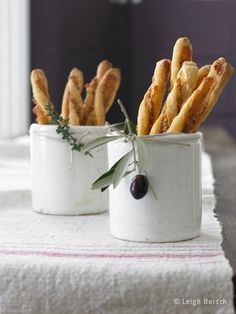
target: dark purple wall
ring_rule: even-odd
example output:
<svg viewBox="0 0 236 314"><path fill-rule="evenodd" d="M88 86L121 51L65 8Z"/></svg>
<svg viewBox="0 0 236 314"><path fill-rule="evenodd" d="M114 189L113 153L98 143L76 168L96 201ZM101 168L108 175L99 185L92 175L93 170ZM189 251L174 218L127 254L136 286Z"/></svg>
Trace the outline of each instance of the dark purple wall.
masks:
<svg viewBox="0 0 236 314"><path fill-rule="evenodd" d="M43 68L47 74L49 81L52 100L59 106L69 71L73 66L77 66L83 70L88 82L95 73L98 62L106 57L122 70L122 85L118 95L126 105L133 119L137 116L138 107L144 93L150 82L156 61L162 58L171 58L172 48L177 38L181 36L188 36L193 44L194 52L194 60L200 65L212 63L214 59L224 56L236 67L236 1L224 0L210 1L186 0L167 0L163 1L151 0L144 0L140 5L123 5L111 4L109 0L39 0L31 0L32 68L39 67ZM206 123L224 124L236 134L236 81L235 74ZM108 116L109 121L118 121L122 117L117 106L114 106Z"/></svg>
<svg viewBox="0 0 236 314"><path fill-rule="evenodd" d="M108 0L101 0L97 1L91 0L39 0L31 0L31 45L32 49L31 60L31 64L32 68L42 68L46 72L49 82L49 89L52 100L56 105L59 108L69 72L73 66L77 66L84 72L86 81L89 81L95 75L97 66L100 61L106 58L114 64L122 69L122 86L118 95L127 102L129 98L128 94L129 76L129 57L131 50L129 38L130 38L129 11L126 6L121 6L111 5ZM123 118L117 105L110 113L109 119L114 121Z"/></svg>

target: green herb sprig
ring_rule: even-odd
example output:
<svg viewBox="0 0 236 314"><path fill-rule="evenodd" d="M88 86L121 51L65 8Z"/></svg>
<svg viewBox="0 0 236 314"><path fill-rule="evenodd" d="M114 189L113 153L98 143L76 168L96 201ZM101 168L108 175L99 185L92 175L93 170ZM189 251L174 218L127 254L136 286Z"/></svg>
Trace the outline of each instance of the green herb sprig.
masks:
<svg viewBox="0 0 236 314"><path fill-rule="evenodd" d="M57 112L53 108L53 106L49 103L45 105L45 109L47 110L47 114L50 118L51 124L57 125L56 133L61 135L63 140L65 140L69 143L71 150L73 150L81 152L82 148L84 145L81 141L85 136L89 134L90 133L85 133L79 140L75 137L74 137L70 127L69 124L69 119L65 119ZM86 153L90 155L92 154L88 153Z"/></svg>

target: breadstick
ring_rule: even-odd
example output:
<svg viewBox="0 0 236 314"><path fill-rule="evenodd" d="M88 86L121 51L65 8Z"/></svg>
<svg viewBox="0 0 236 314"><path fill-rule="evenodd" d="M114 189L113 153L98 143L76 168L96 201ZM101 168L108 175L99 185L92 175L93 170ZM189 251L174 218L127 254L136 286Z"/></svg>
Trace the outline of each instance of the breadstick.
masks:
<svg viewBox="0 0 236 314"><path fill-rule="evenodd" d="M218 58L212 65L208 76L214 79L214 83L215 83L211 92L205 104L203 109L197 117L197 119L195 120L193 125L189 125L187 123L183 131L186 132L192 132L198 130L200 126L205 120L217 102L219 97L223 90L225 86L233 74L234 69L233 68L230 64L228 64L224 58Z"/></svg>
<svg viewBox="0 0 236 314"><path fill-rule="evenodd" d="M210 70L211 65L205 65L201 67L198 72L196 82L194 88L194 90L198 88L202 81L208 74Z"/></svg>
<svg viewBox="0 0 236 314"><path fill-rule="evenodd" d="M232 75L233 73L233 69L231 65L227 63L224 58L218 58L212 65L209 73L198 88L184 105L179 114L174 120L168 132L181 132L190 133L197 130L200 126L202 122L206 119L208 115L211 111L216 103L223 89ZM209 82L211 82L211 85L209 89ZM196 97L199 96L199 99Z"/></svg>
<svg viewBox="0 0 236 314"><path fill-rule="evenodd" d="M36 122L39 124L49 124L49 120L48 116L46 116L44 112L40 106L36 105L33 109L32 112L33 110L33 112L36 116Z"/></svg>
<svg viewBox="0 0 236 314"><path fill-rule="evenodd" d="M50 118L48 116L47 110L45 109L45 105L49 104L50 100L48 90L48 84L46 76L44 72L40 69L36 69L31 72L31 82L33 94L33 101L36 105L36 107L33 111L37 116L37 120L39 124L47 124L50 122Z"/></svg>
<svg viewBox="0 0 236 314"><path fill-rule="evenodd" d="M72 80L76 86L77 89L81 92L82 92L84 85L84 79L83 72L79 69L75 67L75 68L72 69L69 75L68 80Z"/></svg>
<svg viewBox="0 0 236 314"><path fill-rule="evenodd" d="M68 81L69 97L69 111L72 110L74 115L74 111L75 109L79 118L79 122L83 120L83 100L81 94L83 87L83 76L82 72L78 69L74 67L70 73ZM68 116L71 116L70 112Z"/></svg>
<svg viewBox="0 0 236 314"><path fill-rule="evenodd" d="M185 100L191 95L196 79L198 71L197 65L193 62L189 61L185 61L182 66L178 74L174 84L173 88L170 92L167 98L161 113L159 117L155 122L151 129L150 135L166 132L169 128L172 122L175 117L179 112Z"/></svg>
<svg viewBox="0 0 236 314"><path fill-rule="evenodd" d="M112 64L108 61L104 60L99 63L97 70L96 77L92 79L90 83L86 84L86 95L84 107L84 115L83 124L86 125L96 125L96 116L94 107L94 103L95 93L98 83L102 78L108 70L112 68Z"/></svg>
<svg viewBox="0 0 236 314"><path fill-rule="evenodd" d="M98 80L96 77L92 79L91 82L85 85L86 89L86 97L84 101L84 115L83 124L86 125L96 125L96 118L94 106L95 93L98 82Z"/></svg>
<svg viewBox="0 0 236 314"><path fill-rule="evenodd" d="M62 119L67 119L69 116L69 88L68 83L67 83L64 91L61 110L61 116L64 118Z"/></svg>
<svg viewBox="0 0 236 314"><path fill-rule="evenodd" d="M105 112L106 114L109 110L114 101L115 97L120 85L121 80L121 76L120 69L116 68L112 68L106 72L101 81L101 86L103 86L104 90L103 92L104 96L104 106Z"/></svg>
<svg viewBox="0 0 236 314"><path fill-rule="evenodd" d="M153 80L140 105L138 116L138 135L140 136L149 134L151 128L153 124L158 117L160 113L163 99L166 89L166 85L170 74L170 67L171 61L167 59L164 59L158 62L157 62L154 73Z"/></svg>
<svg viewBox="0 0 236 314"><path fill-rule="evenodd" d="M98 85L95 95L95 99L94 104L95 108L96 122L97 125L104 125L105 123L105 116L104 101L103 94L100 90L99 86Z"/></svg>
<svg viewBox="0 0 236 314"><path fill-rule="evenodd" d="M69 101L69 117L68 115L69 120L69 124L73 126L80 125L80 120L79 116L75 107L75 103L71 101Z"/></svg>
<svg viewBox="0 0 236 314"><path fill-rule="evenodd" d="M96 77L98 81L100 81L104 75L108 70L112 68L112 64L107 60L104 60L100 62L97 68L97 70Z"/></svg>
<svg viewBox="0 0 236 314"><path fill-rule="evenodd" d="M117 68L112 68L106 72L102 78L99 82L95 93L95 99L94 103L96 116L97 124L98 125L104 125L105 121L105 114L107 113L111 106L113 102L120 84L121 77L120 74L120 70Z"/></svg>
<svg viewBox="0 0 236 314"><path fill-rule="evenodd" d="M199 87L198 87L188 99L183 106L179 114L176 116L167 132L169 133L172 132L177 133L181 132L185 130L189 132L191 128L192 131L197 118L198 119L199 115L201 115L203 110L204 110L204 103L209 96L209 92L210 92L212 88L214 83L214 79L211 77L207 77L203 79L203 80Z"/></svg>
<svg viewBox="0 0 236 314"><path fill-rule="evenodd" d="M176 42L173 49L172 61L171 66L171 76L170 81L171 87L170 85L170 90L172 89L178 73L184 61L191 61L192 59L192 46L188 38L186 37L182 37L184 38L179 38Z"/></svg>
<svg viewBox="0 0 236 314"><path fill-rule="evenodd" d="M149 100L151 97L151 88L149 88L147 92L146 92L142 101L139 107L137 123L137 135L139 136L148 135L150 131L151 126L150 121L150 111L148 105Z"/></svg>

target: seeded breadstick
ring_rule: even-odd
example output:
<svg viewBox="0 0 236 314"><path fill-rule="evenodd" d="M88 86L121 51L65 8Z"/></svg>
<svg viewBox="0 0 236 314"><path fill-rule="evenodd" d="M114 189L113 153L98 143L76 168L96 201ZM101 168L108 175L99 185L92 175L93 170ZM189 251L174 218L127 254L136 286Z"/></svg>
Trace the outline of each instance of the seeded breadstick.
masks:
<svg viewBox="0 0 236 314"><path fill-rule="evenodd" d="M101 86L103 85L104 86L104 93L103 91L104 97L104 104L105 112L106 114L109 110L114 101L115 97L120 85L121 80L121 76L120 69L116 68L112 68L106 72L101 81L101 83L103 79L103 84L102 83Z"/></svg>
<svg viewBox="0 0 236 314"><path fill-rule="evenodd" d="M202 122L206 119L208 115L211 111L216 103L223 89L233 73L233 69L230 64L226 63L225 58L218 58L212 65L209 73L207 77L203 79L202 83L200 85L186 102L181 110L179 114L174 120L169 128L168 132L181 132L190 133L197 130L200 126Z"/></svg>
<svg viewBox="0 0 236 314"><path fill-rule="evenodd" d="M196 82L194 88L194 90L198 88L198 87L201 83L203 79L207 76L210 70L211 65L205 65L201 67L198 72Z"/></svg>
<svg viewBox="0 0 236 314"><path fill-rule="evenodd" d="M150 112L148 104L149 100L151 97L151 88L149 88L147 92L146 92L142 101L139 107L138 115L137 128L137 132L138 136L148 135L150 131L151 126L150 121Z"/></svg>
<svg viewBox="0 0 236 314"><path fill-rule="evenodd" d="M209 97L207 100L203 110L196 120L193 126L193 128L190 126L186 125L186 126L184 130L186 130L186 132L190 132L198 130L200 126L205 120L217 102L219 97L223 90L225 86L233 74L234 69L233 68L230 64L228 64L224 58L218 58L212 65L208 76L214 79L215 83L211 92L210 93Z"/></svg>
<svg viewBox="0 0 236 314"><path fill-rule="evenodd" d="M41 107L37 105L33 108L33 112L36 116L36 122L39 124L49 124L49 117L45 115L45 114Z"/></svg>
<svg viewBox="0 0 236 314"><path fill-rule="evenodd" d="M75 106L74 102L70 101L69 102L69 117L68 115L69 120L69 124L73 126L80 125L80 119L76 109Z"/></svg>
<svg viewBox="0 0 236 314"><path fill-rule="evenodd" d="M97 125L104 125L105 121L105 114L107 113L111 106L115 98L117 90L118 90L120 83L121 78L120 74L120 70L117 68L111 68L111 69L107 71L99 82L95 93L95 103L94 101L95 111L96 115Z"/></svg>
<svg viewBox="0 0 236 314"><path fill-rule="evenodd" d="M45 105L49 104L50 100L48 90L48 84L46 76L42 70L40 69L36 69L31 72L31 82L33 94L33 102L35 103L36 107L33 111L37 116L36 120L37 120L39 124L48 124L50 121L50 119L47 114L48 114L46 108L45 110Z"/></svg>
<svg viewBox="0 0 236 314"><path fill-rule="evenodd" d="M92 79L91 82L85 85L86 89L86 97L84 101L84 117L83 124L86 125L96 125L96 116L94 106L95 93L98 82L98 80L96 77Z"/></svg>
<svg viewBox="0 0 236 314"><path fill-rule="evenodd" d="M151 127L158 117L160 113L163 99L166 90L166 86L170 73L170 68L171 60L165 59L157 62L156 67L154 73L153 80L140 105L138 116L138 135L140 136L149 134Z"/></svg>
<svg viewBox="0 0 236 314"><path fill-rule="evenodd" d="M208 97L214 83L214 79L210 77L207 77L203 79L203 80L199 87L198 87L188 99L183 106L179 114L176 116L167 132L172 132L177 133L182 132L185 128L189 129L190 128L190 124L192 125L191 129L193 129L193 125L194 125L197 118L202 112L204 104L204 103Z"/></svg>
<svg viewBox="0 0 236 314"><path fill-rule="evenodd" d="M76 111L79 118L80 123L81 122L83 118L83 100L81 94L83 87L83 76L82 72L78 69L74 67L70 73L68 81L69 97L69 111L72 110L74 115L74 110ZM68 116L71 116L70 112ZM73 105L70 104L73 103Z"/></svg>
<svg viewBox="0 0 236 314"><path fill-rule="evenodd" d="M171 85L171 89L173 88L175 80L180 69L184 61L191 61L192 59L192 46L188 38L186 37L182 37L184 38L180 38L177 40L173 49L173 52L171 66L171 76L170 81Z"/></svg>
<svg viewBox="0 0 236 314"><path fill-rule="evenodd" d="M98 81L100 81L104 75L108 70L112 68L112 64L108 61L106 60L104 60L100 62L98 66L97 71L96 77Z"/></svg>
<svg viewBox="0 0 236 314"><path fill-rule="evenodd" d="M67 119L69 116L69 88L68 83L67 83L65 88L63 96L62 105L61 116L65 119Z"/></svg>
<svg viewBox="0 0 236 314"><path fill-rule="evenodd" d="M92 79L90 83L86 84L86 97L84 103L84 118L82 123L85 125L96 125L96 115L94 107L94 102L96 89L99 81L101 81L102 78L108 70L112 68L112 64L108 61L104 60L98 64L97 70L96 77Z"/></svg>
<svg viewBox="0 0 236 314"><path fill-rule="evenodd" d="M151 130L150 134L157 134L165 132L168 130L172 122L175 117L179 112L183 104L187 98L191 95L196 79L198 71L197 65L193 62L189 61L185 61L182 66L178 74L173 87L168 96L161 113L159 117L154 124Z"/></svg>

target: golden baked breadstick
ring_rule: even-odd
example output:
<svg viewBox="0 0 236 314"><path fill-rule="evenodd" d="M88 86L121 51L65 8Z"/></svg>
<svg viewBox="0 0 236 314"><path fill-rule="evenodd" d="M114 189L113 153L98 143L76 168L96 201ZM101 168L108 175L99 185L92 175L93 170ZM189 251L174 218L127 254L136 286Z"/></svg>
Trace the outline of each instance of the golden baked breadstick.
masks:
<svg viewBox="0 0 236 314"><path fill-rule="evenodd" d="M206 119L208 115L211 111L216 103L223 89L232 75L233 73L233 69L231 65L226 62L224 58L218 58L212 65L209 73L207 77L203 79L202 83L184 105L179 114L172 123L170 128L167 132L181 132L190 133L197 130L200 126L202 122Z"/></svg>
<svg viewBox="0 0 236 314"><path fill-rule="evenodd" d="M49 120L48 116L46 116L44 112L40 106L36 105L33 109L32 112L33 110L33 112L36 116L36 122L39 124L49 124Z"/></svg>
<svg viewBox="0 0 236 314"><path fill-rule="evenodd" d="M84 79L83 72L79 69L75 67L71 70L71 71L68 78L68 82L70 80L72 80L76 86L77 89L81 92L82 92L84 85Z"/></svg>
<svg viewBox="0 0 236 314"><path fill-rule="evenodd" d="M194 88L194 90L198 88L202 81L208 74L210 70L211 65L205 65L201 67L198 72L196 82Z"/></svg>
<svg viewBox="0 0 236 314"><path fill-rule="evenodd" d="M121 79L121 73L119 68L111 68L111 69L107 71L100 82L101 82L100 89L103 85L104 91L103 89L104 99L104 106L105 112L106 114L109 110L114 101L115 97L120 85Z"/></svg>
<svg viewBox="0 0 236 314"><path fill-rule="evenodd" d="M167 59L164 59L156 63L156 65L153 78L151 94L151 104L150 102L151 109L150 107L151 113L151 127L158 117L161 111L162 104L165 92L166 92L166 87L170 74L171 61Z"/></svg>
<svg viewBox="0 0 236 314"><path fill-rule="evenodd" d="M184 132L189 132L196 131L204 121L212 110L216 103L225 86L231 77L233 73L234 69L233 68L230 64L228 64L224 58L220 58L216 60L215 60L210 69L208 76L214 79L214 85L212 90L209 95L205 104L204 105L204 110L201 110L201 113L194 122L194 125L186 125L184 129Z"/></svg>
<svg viewBox="0 0 236 314"><path fill-rule="evenodd" d="M107 71L99 82L95 93L95 103L94 101L95 111L96 115L97 125L104 125L105 121L105 115L110 108L115 98L116 94L117 91L120 85L121 76L120 74L120 70L117 68L111 68L111 69Z"/></svg>
<svg viewBox="0 0 236 314"><path fill-rule="evenodd" d="M178 114L183 104L187 98L191 95L196 79L198 71L197 65L191 61L185 61L182 66L178 74L174 84L173 88L170 92L167 98L161 113L159 117L152 126L150 135L162 133L167 131L176 115Z"/></svg>
<svg viewBox="0 0 236 314"><path fill-rule="evenodd" d="M48 124L50 121L50 119L47 114L48 114L46 108L45 110L45 105L49 104L50 100L48 90L48 84L46 76L44 72L40 69L36 69L31 72L31 81L33 96L33 101L35 104L37 108L36 107L33 111L37 116L37 120L39 124Z"/></svg>
<svg viewBox="0 0 236 314"><path fill-rule="evenodd" d="M76 111L80 121L84 120L83 119L83 108L83 100L81 94L83 87L83 74L79 69L75 68L73 68L70 73L68 80L69 98L69 117L71 116L70 111L71 110L74 112L75 109Z"/></svg>
<svg viewBox="0 0 236 314"><path fill-rule="evenodd" d="M68 83L67 83L64 91L61 110L61 116L64 118L62 119L67 119L69 116L69 88Z"/></svg>
<svg viewBox="0 0 236 314"><path fill-rule="evenodd" d="M96 77L92 79L90 83L86 84L86 97L84 103L84 115L83 124L86 125L96 125L96 115L94 107L95 92L99 81L101 81L102 78L108 70L112 68L112 64L107 60L104 60L99 63L97 70Z"/></svg>
<svg viewBox="0 0 236 314"><path fill-rule="evenodd" d="M69 117L68 115L69 120L69 124L73 126L80 125L80 119L76 109L75 106L74 102L69 101Z"/></svg>
<svg viewBox="0 0 236 314"><path fill-rule="evenodd" d="M151 126L150 121L150 112L148 104L149 100L151 97L151 88L149 88L147 92L146 92L142 101L139 107L137 123L137 135L139 136L148 135L150 131Z"/></svg>
<svg viewBox="0 0 236 314"><path fill-rule="evenodd" d="M84 114L83 125L96 125L96 116L94 106L95 93L98 82L98 80L96 77L92 79L91 82L85 85L86 89L86 97L84 101Z"/></svg>
<svg viewBox="0 0 236 314"><path fill-rule="evenodd" d="M148 135L153 124L158 117L160 113L164 95L166 90L166 85L169 78L171 61L167 59L164 59L158 62L157 62L154 73L153 80L140 105L138 116L138 135L140 136L144 135Z"/></svg>
<svg viewBox="0 0 236 314"><path fill-rule="evenodd" d="M204 109L204 103L209 96L209 92L210 92L212 88L214 83L214 79L211 77L207 77L203 79L203 80L199 87L198 87L188 99L183 106L179 114L176 116L167 132L170 133L168 132L178 133L183 131L186 130L186 132L190 132L190 129L193 130L196 121L201 114Z"/></svg>
<svg viewBox="0 0 236 314"><path fill-rule="evenodd" d="M188 38L186 37L182 37L184 38L179 38L176 42L174 46L173 51L171 66L171 72L170 85L171 83L170 89L172 89L174 85L175 80L180 69L184 61L191 61L192 59L192 46Z"/></svg>
<svg viewBox="0 0 236 314"><path fill-rule="evenodd" d="M108 70L112 68L112 64L107 60L104 60L100 62L97 68L97 70L96 77L98 81L100 81L104 75Z"/></svg>
<svg viewBox="0 0 236 314"><path fill-rule="evenodd" d="M104 100L102 92L98 91L99 87L98 85L95 95L95 100L94 104L95 108L96 122L97 125L104 125L105 123L105 113L104 104Z"/></svg>

